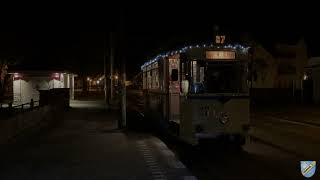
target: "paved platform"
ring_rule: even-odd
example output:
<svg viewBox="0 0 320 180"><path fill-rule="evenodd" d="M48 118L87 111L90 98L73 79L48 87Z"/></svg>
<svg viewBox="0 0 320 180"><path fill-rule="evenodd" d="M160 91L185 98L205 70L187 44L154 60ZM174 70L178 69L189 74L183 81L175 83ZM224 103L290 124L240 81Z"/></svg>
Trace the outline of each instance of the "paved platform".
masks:
<svg viewBox="0 0 320 180"><path fill-rule="evenodd" d="M171 180L188 179L192 180L196 178L190 174L186 168L167 147L162 141L152 135L128 132L123 132L116 129L118 114L114 111L108 111L103 108L97 108L102 104L91 102L75 102L72 108L64 114L64 120L55 128L50 131L38 135L27 142L22 142L9 151L1 154L0 177L1 180L14 180L18 179L47 180L103 180L107 179L114 180Z"/></svg>

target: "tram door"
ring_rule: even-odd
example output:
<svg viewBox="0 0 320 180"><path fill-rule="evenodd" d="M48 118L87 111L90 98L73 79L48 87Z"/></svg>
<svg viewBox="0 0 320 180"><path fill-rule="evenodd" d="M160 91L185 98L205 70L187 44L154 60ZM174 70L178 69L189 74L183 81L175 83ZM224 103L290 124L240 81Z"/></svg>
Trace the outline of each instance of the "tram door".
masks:
<svg viewBox="0 0 320 180"><path fill-rule="evenodd" d="M173 59L169 59L169 104L169 121L172 121L178 124L180 123L180 86L179 67L180 62L179 58L171 58Z"/></svg>

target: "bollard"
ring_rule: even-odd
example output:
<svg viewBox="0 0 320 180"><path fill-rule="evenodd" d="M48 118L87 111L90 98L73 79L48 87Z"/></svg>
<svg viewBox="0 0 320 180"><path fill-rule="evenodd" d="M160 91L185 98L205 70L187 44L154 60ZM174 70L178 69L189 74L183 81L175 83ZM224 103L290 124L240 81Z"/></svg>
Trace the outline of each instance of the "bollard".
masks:
<svg viewBox="0 0 320 180"><path fill-rule="evenodd" d="M31 109L34 108L34 101L35 100L31 99L30 106Z"/></svg>

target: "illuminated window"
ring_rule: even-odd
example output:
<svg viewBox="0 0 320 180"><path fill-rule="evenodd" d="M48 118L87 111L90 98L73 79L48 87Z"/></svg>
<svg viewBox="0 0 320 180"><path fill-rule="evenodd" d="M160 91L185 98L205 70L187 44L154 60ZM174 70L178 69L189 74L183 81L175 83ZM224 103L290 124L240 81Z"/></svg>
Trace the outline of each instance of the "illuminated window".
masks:
<svg viewBox="0 0 320 180"><path fill-rule="evenodd" d="M204 80L204 67L200 67L200 82L203 82Z"/></svg>
<svg viewBox="0 0 320 180"><path fill-rule="evenodd" d="M148 79L151 79L147 81L150 83L148 87L150 89L158 89L159 87L159 75L158 64L157 62L153 64L152 64L149 72L151 77Z"/></svg>
<svg viewBox="0 0 320 180"><path fill-rule="evenodd" d="M197 61L192 61L192 72L193 82L196 83L197 81Z"/></svg>

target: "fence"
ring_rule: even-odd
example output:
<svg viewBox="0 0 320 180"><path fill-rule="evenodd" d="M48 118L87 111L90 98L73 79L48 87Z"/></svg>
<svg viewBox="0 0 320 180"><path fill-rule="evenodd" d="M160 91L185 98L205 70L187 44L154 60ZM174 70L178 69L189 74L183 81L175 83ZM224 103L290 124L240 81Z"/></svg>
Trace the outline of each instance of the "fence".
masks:
<svg viewBox="0 0 320 180"><path fill-rule="evenodd" d="M18 113L30 111L39 107L39 101L33 101L33 99L30 99L32 100L28 103L26 103L15 105L14 105L11 103L0 103L0 110L1 116L0 114L0 119L5 119L14 115Z"/></svg>
<svg viewBox="0 0 320 180"><path fill-rule="evenodd" d="M310 92L298 90L293 91L291 88L252 88L250 92L251 101L255 104L273 104L277 103L290 104L294 103L297 104L312 104L312 95Z"/></svg>

